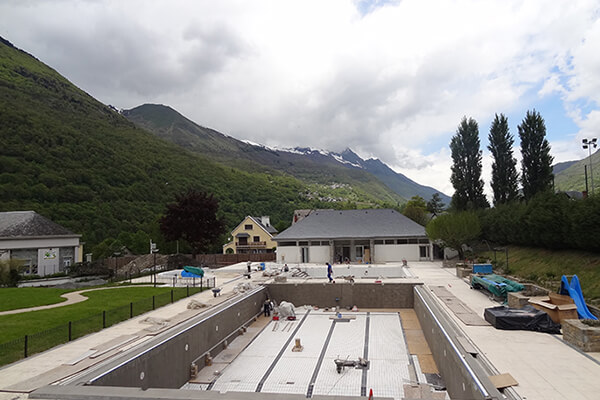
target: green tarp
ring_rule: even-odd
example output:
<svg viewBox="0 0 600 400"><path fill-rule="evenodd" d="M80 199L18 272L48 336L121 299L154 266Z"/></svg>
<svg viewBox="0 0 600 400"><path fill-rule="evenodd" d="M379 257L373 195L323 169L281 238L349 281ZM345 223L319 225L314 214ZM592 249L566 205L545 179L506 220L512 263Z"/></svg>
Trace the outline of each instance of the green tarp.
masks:
<svg viewBox="0 0 600 400"><path fill-rule="evenodd" d="M188 266L184 266L183 268L186 272L202 277L204 276L204 271L202 268L198 267Z"/></svg>
<svg viewBox="0 0 600 400"><path fill-rule="evenodd" d="M479 276L477 275L472 275L471 280L471 286L474 288L483 288L487 290L491 293L506 300L508 292L517 292L526 289L523 285L503 277L493 274Z"/></svg>

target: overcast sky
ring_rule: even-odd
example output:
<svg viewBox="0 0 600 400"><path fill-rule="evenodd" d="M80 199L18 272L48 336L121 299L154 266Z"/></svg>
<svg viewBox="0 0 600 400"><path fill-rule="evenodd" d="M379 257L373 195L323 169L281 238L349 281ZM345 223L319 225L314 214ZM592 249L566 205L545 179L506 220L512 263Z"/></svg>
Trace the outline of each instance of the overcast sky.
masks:
<svg viewBox="0 0 600 400"><path fill-rule="evenodd" d="M517 127L527 111L535 108L544 116L555 162L584 158L588 153L581 148L581 139L600 136L600 3L596 1L507 1L455 1L251 0L175 1L125 0L50 1L6 0L0 1L0 35L45 62L100 101L126 110L148 102L169 105L194 121L240 139L281 147L307 146L337 151L350 147L363 157L377 157L412 179L451 194L449 142L463 115L478 120L484 156L484 179L489 187L491 164L486 146L490 123L496 113L505 113L516 141L515 155L520 159Z"/></svg>

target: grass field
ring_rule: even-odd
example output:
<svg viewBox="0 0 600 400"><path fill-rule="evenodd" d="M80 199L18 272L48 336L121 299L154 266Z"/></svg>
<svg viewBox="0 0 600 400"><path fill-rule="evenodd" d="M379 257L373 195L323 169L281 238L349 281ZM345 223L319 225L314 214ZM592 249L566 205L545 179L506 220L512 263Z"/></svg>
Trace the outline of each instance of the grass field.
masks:
<svg viewBox="0 0 600 400"><path fill-rule="evenodd" d="M73 290L50 288L35 288L0 288L0 311L5 311L23 308L54 304L66 301L65 298L60 297L60 295Z"/></svg>
<svg viewBox="0 0 600 400"><path fill-rule="evenodd" d="M71 305L45 310L27 312L0 316L0 366L17 360L23 357L24 337L28 335L28 353L32 354L69 341L69 322L71 322L71 339L75 339L89 333L97 331L127 319L132 315L135 316L171 303L171 290L173 290L173 302L187 296L188 288L135 287L112 288L85 293L89 300ZM201 288L193 288L189 287L189 295L198 292Z"/></svg>
<svg viewBox="0 0 600 400"><path fill-rule="evenodd" d="M513 276L538 284L549 289L555 290L559 288L562 275L578 275L586 302L596 305L600 305L600 254L579 251L565 250L551 250L536 248L508 246L508 261L509 267L506 273ZM506 255L502 252L497 252L497 265L504 269L506 265ZM494 252L478 253L494 260Z"/></svg>

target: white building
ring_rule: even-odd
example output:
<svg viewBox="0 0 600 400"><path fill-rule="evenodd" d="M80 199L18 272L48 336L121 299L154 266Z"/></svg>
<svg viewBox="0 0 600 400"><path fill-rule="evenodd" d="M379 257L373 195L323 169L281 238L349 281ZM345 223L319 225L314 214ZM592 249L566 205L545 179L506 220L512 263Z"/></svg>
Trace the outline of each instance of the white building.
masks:
<svg viewBox="0 0 600 400"><path fill-rule="evenodd" d="M6 260L15 259L23 262L23 273L43 276L61 272L74 263L82 261L82 245L80 241L81 235L76 234L40 215L33 211L17 211L13 212L0 212L0 260Z"/></svg>
<svg viewBox="0 0 600 400"><path fill-rule="evenodd" d="M367 210L314 210L274 238L277 243L277 262L282 263L292 263L359 262L382 263L387 262L432 260L432 246L423 227L395 210L387 209L369 209Z"/></svg>

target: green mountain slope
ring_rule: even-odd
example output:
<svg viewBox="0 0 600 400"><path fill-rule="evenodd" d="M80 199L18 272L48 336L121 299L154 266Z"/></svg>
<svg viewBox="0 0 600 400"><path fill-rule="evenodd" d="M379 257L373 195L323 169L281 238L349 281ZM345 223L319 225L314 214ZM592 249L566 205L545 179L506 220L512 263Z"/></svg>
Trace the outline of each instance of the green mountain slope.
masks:
<svg viewBox="0 0 600 400"><path fill-rule="evenodd" d="M592 185L591 178L593 173L595 192L596 194L600 193L600 151L597 151L591 156L592 160L592 169L590 172L590 158L586 157L583 159L575 162L566 169L559 170L555 175L554 183L557 190L566 191L584 191L586 187L585 182L585 166L587 166L588 182L588 188L591 195L592 189Z"/></svg>
<svg viewBox="0 0 600 400"><path fill-rule="evenodd" d="M8 41L0 38L0 155L0 210L34 210L84 236L88 251L96 244L108 237L115 237L122 232L135 232L140 229L152 234L156 241L157 218L176 194L191 188L212 192L221 201L221 211L230 229L246 215L271 215L274 224L282 221L288 223L295 208L324 206L306 197L307 186L298 180L281 174L253 173L223 166L140 129L114 110L102 104L76 87L58 73L30 55L13 47Z"/></svg>
<svg viewBox="0 0 600 400"><path fill-rule="evenodd" d="M194 152L225 164L249 171L268 171L273 173L280 172L299 178L310 186L309 195L313 197L345 199L360 204L370 205L374 202L383 202L394 204L405 202L405 198L386 185L376 177L362 168L349 168L349 163L340 162L341 157L335 157L330 153L305 149L295 149L291 151L276 150L243 142L214 130L196 124L168 106L151 104L146 104L130 110L122 111L124 115L139 127L146 129L165 139Z"/></svg>

